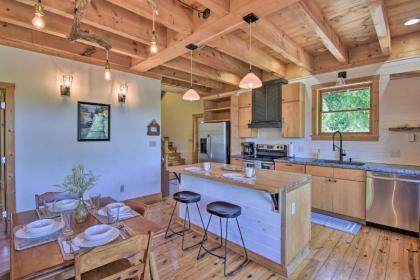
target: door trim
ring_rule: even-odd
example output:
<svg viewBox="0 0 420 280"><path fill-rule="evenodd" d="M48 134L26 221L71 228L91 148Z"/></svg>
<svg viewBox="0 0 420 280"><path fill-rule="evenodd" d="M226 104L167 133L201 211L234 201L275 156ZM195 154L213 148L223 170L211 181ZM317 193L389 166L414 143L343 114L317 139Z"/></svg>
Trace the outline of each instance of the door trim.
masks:
<svg viewBox="0 0 420 280"><path fill-rule="evenodd" d="M192 148L192 163L197 163L198 161L198 144L199 146L198 139L198 120L199 118L203 118L203 114L193 114L192 117L193 122L192 129L192 137L193 141Z"/></svg>
<svg viewBox="0 0 420 280"><path fill-rule="evenodd" d="M15 109L15 84L9 83L0 82L0 87L6 89L6 93L5 100L6 104L5 121L5 136L6 140L5 144L6 158L5 174L6 178L5 182L6 202L6 207L8 214L6 222L6 227L8 234L10 231L10 227L11 215L16 212L16 200L15 177L15 121L14 117Z"/></svg>

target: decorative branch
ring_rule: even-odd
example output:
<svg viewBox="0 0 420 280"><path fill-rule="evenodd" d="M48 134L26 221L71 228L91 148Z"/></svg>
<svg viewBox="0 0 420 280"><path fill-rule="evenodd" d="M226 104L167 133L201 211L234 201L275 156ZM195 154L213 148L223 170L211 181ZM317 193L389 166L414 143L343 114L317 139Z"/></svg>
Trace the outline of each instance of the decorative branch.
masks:
<svg viewBox="0 0 420 280"><path fill-rule="evenodd" d="M74 14L74 18L71 31L68 37L68 40L73 41L80 39L96 43L107 50L111 50L112 46L100 37L87 31L81 30L81 20L87 8L91 1L92 0L78 0L75 7Z"/></svg>

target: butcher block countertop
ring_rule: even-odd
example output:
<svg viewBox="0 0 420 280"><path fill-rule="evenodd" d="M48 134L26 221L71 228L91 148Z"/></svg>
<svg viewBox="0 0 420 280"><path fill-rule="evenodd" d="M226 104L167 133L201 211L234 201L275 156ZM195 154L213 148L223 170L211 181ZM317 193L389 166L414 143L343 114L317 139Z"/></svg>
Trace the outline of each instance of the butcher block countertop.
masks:
<svg viewBox="0 0 420 280"><path fill-rule="evenodd" d="M204 171L202 163L188 165L173 166L167 167L167 171L179 174L183 174L230 184L235 185L275 194L282 190L290 191L311 182L311 176L309 175L294 173L271 170L260 169L256 169L256 174L254 178L228 178L224 177L224 174L233 173L245 175L243 168L235 165L231 165L216 163L211 163L211 171ZM225 170L227 169L233 169L231 170Z"/></svg>

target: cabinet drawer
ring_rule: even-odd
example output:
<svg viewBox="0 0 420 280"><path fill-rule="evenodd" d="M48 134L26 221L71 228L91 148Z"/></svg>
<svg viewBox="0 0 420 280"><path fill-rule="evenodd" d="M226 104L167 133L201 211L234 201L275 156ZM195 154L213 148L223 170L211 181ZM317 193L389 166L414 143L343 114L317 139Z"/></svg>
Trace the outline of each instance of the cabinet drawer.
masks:
<svg viewBox="0 0 420 280"><path fill-rule="evenodd" d="M306 165L306 173L311 175L324 177L328 177L332 178L334 174L333 168L329 167L312 166L308 165L307 167Z"/></svg>
<svg viewBox="0 0 420 280"><path fill-rule="evenodd" d="M346 180L350 180L354 181L365 182L366 180L366 171L360 170L347 169L339 168L334 168L334 178Z"/></svg>
<svg viewBox="0 0 420 280"><path fill-rule="evenodd" d="M234 165L242 166L243 164L243 160L238 158L231 158L231 163L229 164Z"/></svg>
<svg viewBox="0 0 420 280"><path fill-rule="evenodd" d="M284 163L276 162L275 165L275 170L277 170L289 172L301 173L305 173L305 165L296 164Z"/></svg>

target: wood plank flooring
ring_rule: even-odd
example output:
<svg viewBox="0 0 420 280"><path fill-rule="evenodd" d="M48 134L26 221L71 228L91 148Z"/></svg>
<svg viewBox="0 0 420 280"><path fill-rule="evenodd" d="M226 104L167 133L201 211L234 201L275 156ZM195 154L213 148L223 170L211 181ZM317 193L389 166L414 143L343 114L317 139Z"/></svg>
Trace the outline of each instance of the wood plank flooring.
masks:
<svg viewBox="0 0 420 280"><path fill-rule="evenodd" d="M312 225L312 239L310 245L311 250L309 255L290 278L294 280L301 279L377 279L420 280L420 260L419 255L420 241L416 238L371 227L365 227L355 236L316 225ZM198 247L184 253L181 249L181 238L177 236L166 240L162 234L154 239L154 248L160 279L164 280L229 279L250 279L267 280L286 279L251 261L246 267L233 277L227 278L223 277L223 264L221 260L211 256L207 256L200 261L196 261ZM168 221L174 204L171 198L149 206L147 217L157 223L166 225ZM8 267L8 244L5 239L0 239L0 271L6 271ZM228 252L229 265L235 266L241 262L242 257L232 252ZM194 243L202 237L192 232L186 240Z"/></svg>

